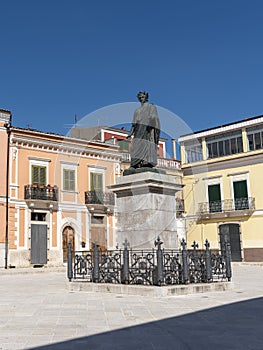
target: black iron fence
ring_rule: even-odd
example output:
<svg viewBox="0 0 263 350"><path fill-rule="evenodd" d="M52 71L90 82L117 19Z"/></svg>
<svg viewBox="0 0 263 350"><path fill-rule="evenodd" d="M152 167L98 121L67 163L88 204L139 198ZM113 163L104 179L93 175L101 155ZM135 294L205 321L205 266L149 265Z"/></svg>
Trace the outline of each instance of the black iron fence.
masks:
<svg viewBox="0 0 263 350"><path fill-rule="evenodd" d="M198 250L198 245L194 241L191 251L187 249L186 241L183 239L181 243L181 250L176 250L162 249L162 243L158 237L155 243L156 248L147 250L137 250L129 249L127 240L124 244L124 249L114 250L99 250L97 243L93 244L93 249L89 251L81 251L72 253L72 248L70 244L68 246L68 277L69 281L76 280L82 280L97 283L105 283L153 285L159 286L164 285L170 285L194 283L206 283L216 281L230 281L232 276L230 245L226 244L225 254L215 253L211 252L209 243L206 239L205 246L205 250Z"/></svg>

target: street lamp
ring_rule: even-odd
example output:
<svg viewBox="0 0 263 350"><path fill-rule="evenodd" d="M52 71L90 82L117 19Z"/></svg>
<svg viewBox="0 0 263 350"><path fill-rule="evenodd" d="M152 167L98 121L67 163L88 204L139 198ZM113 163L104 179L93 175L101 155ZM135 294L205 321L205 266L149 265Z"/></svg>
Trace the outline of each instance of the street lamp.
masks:
<svg viewBox="0 0 263 350"><path fill-rule="evenodd" d="M8 229L9 209L9 157L10 145L11 125L11 121L12 115L10 115L10 117L9 121L4 124L5 129L6 127L7 137L7 149L6 168L6 223L5 242L5 269L7 269L8 265Z"/></svg>

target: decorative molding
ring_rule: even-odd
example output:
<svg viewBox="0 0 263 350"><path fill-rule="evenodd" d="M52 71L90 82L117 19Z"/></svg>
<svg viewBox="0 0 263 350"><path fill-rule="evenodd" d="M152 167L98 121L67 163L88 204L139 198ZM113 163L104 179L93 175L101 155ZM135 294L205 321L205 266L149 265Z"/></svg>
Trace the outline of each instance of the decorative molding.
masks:
<svg viewBox="0 0 263 350"><path fill-rule="evenodd" d="M242 171L238 172L228 173L227 176L235 176L247 174L249 173L249 170L245 170L247 171Z"/></svg>
<svg viewBox="0 0 263 350"><path fill-rule="evenodd" d="M50 153L50 152L55 153L60 155L61 153L66 154L82 157L104 160L115 162L117 161L121 161L121 154L117 151L111 151L89 146L81 145L74 143L74 140L70 140L73 142L70 144L66 144L60 143L56 141L50 141L39 138L34 138L26 137L15 135L13 135L12 140L12 144L20 148L25 148L30 149L39 150Z"/></svg>
<svg viewBox="0 0 263 350"><path fill-rule="evenodd" d="M63 165L65 165L76 166L74 167L79 166L79 162L72 162L68 161L60 160L60 163Z"/></svg>
<svg viewBox="0 0 263 350"><path fill-rule="evenodd" d="M106 166L102 166L90 164L86 165L89 167L87 168L93 168L94 170L98 169L99 170L105 170L108 168Z"/></svg>
<svg viewBox="0 0 263 350"><path fill-rule="evenodd" d="M31 160L36 161L47 162L51 162L51 159L47 158L43 158L39 157L28 156L28 159Z"/></svg>
<svg viewBox="0 0 263 350"><path fill-rule="evenodd" d="M215 176L211 176L202 178L202 180L209 180L213 179L222 178L222 175L213 175Z"/></svg>

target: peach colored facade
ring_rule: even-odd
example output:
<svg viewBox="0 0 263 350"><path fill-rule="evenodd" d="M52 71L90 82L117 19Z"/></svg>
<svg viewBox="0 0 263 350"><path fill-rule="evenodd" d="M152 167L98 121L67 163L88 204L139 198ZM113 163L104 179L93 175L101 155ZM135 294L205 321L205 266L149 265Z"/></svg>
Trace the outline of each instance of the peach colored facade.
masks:
<svg viewBox="0 0 263 350"><path fill-rule="evenodd" d="M120 155L116 146L98 142L91 142L39 131L14 127L11 132L10 145L9 201L8 266L20 267L24 266L41 265L56 266L65 262L65 247L70 241L74 246L75 250L89 249L94 236L99 232L102 246L114 248L116 244L116 233L114 213L114 205L108 203L104 205L88 202L85 196L85 191L91 191L91 176L97 176L100 180L100 185L103 192L108 193L107 186L113 183L119 174ZM0 110L0 145L1 149L0 166L0 267L4 265L5 248L6 178L6 167L7 133L3 125L8 120L10 115L7 111ZM40 253L36 252L44 236L44 247Z"/></svg>

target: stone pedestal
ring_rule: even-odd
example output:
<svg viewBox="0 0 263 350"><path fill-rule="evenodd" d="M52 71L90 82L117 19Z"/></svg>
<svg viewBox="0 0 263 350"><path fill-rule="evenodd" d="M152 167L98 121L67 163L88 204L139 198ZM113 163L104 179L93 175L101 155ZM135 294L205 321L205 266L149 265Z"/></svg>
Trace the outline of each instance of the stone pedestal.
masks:
<svg viewBox="0 0 263 350"><path fill-rule="evenodd" d="M176 219L176 206L175 193L181 189L182 185L176 182L176 177L171 175L161 174L153 172L145 172L141 173L124 176L117 179L117 183L109 187L116 195L118 240L118 245L121 249L126 238L130 244L130 248L137 249L153 248L158 235L163 242L163 247L177 249L178 247L178 241Z"/></svg>

